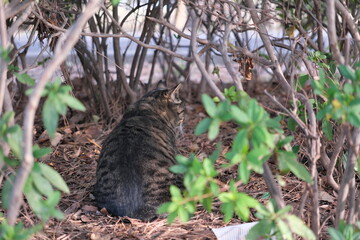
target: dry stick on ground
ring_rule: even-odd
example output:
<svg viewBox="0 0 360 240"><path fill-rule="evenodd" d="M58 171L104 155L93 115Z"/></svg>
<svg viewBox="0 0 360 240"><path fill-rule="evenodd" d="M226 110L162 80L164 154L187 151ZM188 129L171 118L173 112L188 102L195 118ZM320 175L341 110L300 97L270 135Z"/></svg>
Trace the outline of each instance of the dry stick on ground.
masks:
<svg viewBox="0 0 360 240"><path fill-rule="evenodd" d="M320 156L320 142L319 138L317 134L317 127L316 123L315 114L309 101L307 97L301 94L295 93L296 96L304 103L309 116L310 123L308 127L308 131L310 138L308 144L310 152L311 166L311 175L313 179L312 190L311 192L312 196L312 216L311 227L314 233L318 235L319 228L320 224L320 215L318 205L318 197L317 174L316 163ZM250 9L250 15L253 20L254 24L258 27L259 31L258 32L263 42L269 56L274 65L273 70L283 88L291 92L294 91L286 80L283 74L277 58L276 56L265 26L261 23L256 11L254 3L252 0L246 0L246 4Z"/></svg>
<svg viewBox="0 0 360 240"><path fill-rule="evenodd" d="M81 33L82 29L88 20L99 8L103 0L90 0L86 6L84 11L80 16L73 26L69 28L67 32L61 37L57 43L54 56L36 84L27 104L25 110L23 127L24 131L23 144L23 160L16 176L11 195L10 202L12 203L9 208L7 214L8 224L14 225L23 199L22 190L26 180L33 166L34 158L32 153L33 129L35 114L37 108L41 97L41 94L46 84L50 79L55 71L66 58L68 53L73 47L78 40Z"/></svg>
<svg viewBox="0 0 360 240"><path fill-rule="evenodd" d="M232 65L228 56L227 48L227 44L229 36L230 30L230 24L226 23L225 24L225 30L223 38L222 45L220 42L220 51L223 59L224 65L225 63L226 68L231 76L237 88L237 90L239 90L243 91L243 87L241 81L237 75Z"/></svg>
<svg viewBox="0 0 360 240"><path fill-rule="evenodd" d="M198 27L200 22L200 18L196 15L195 10L191 10L192 25L191 36L191 49L193 56L194 59L200 71L210 87L215 94L223 101L225 100L225 97L218 87L216 85L209 74L206 70L197 52L197 47L196 36Z"/></svg>

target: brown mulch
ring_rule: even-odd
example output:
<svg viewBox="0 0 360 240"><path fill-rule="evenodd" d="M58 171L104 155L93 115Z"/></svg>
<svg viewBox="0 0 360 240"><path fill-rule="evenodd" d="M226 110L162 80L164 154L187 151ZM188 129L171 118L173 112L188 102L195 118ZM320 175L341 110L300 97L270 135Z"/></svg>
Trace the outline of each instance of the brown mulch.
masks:
<svg viewBox="0 0 360 240"><path fill-rule="evenodd" d="M57 239L61 240L70 239L172 239L217 239L210 229L243 223L240 219L234 218L228 223L224 223L219 208L219 204L215 202L212 213L208 213L200 208L188 223L183 223L176 220L172 225L168 225L166 219L159 218L152 222L145 223L135 219L113 217L99 211L96 207L91 193L95 178L96 165L100 149L101 142L110 131L108 127L98 123L89 123L85 124L69 124L59 130L58 143L53 143L53 152L50 156L40 160L54 167L63 177L70 189L71 193L62 197L59 207L65 214L65 218L59 221L53 219L49 221L42 232L35 235L32 239ZM203 108L200 103L188 103L183 136L179 138L178 145L181 154L187 156L192 152L196 154L201 158L210 154L214 151L218 141L222 141L224 154L228 150L236 133L234 123L227 123L222 125L219 137L214 141L209 141L205 134L198 136L193 135L193 130L198 122L206 116ZM291 175L281 176L287 184L282 190L287 204L293 205L295 209L299 206L302 193L305 187L303 183ZM265 204L269 199L263 195L268 191L265 183L260 175L253 174L247 186L240 186L240 190L249 194ZM254 95L266 109L273 115L279 111L264 94L259 93ZM21 219L28 225L34 224L37 220L28 208L24 206ZM223 183L237 177L237 169L233 168L221 173L220 178ZM45 138L41 139L41 130L39 130L36 141L45 146L51 143ZM271 85L269 90L278 92L277 97L286 96L280 91L278 86ZM257 221L253 213L250 217L250 221ZM222 156L219 161L225 161ZM330 209L329 205L324 211Z"/></svg>

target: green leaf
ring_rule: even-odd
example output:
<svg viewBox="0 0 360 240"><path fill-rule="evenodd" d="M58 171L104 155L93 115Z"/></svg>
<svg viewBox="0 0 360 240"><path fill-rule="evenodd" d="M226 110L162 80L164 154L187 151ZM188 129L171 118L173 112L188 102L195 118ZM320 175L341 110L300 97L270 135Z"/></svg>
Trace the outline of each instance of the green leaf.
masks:
<svg viewBox="0 0 360 240"><path fill-rule="evenodd" d="M201 200L201 204L203 205L207 212L211 212L212 208L212 199L210 196L209 198L205 198Z"/></svg>
<svg viewBox="0 0 360 240"><path fill-rule="evenodd" d="M41 194L33 188L32 179L30 176L27 180L27 181L24 188L24 194L31 208L36 214L39 217L43 220L44 220L42 214L43 209L45 209L44 203Z"/></svg>
<svg viewBox="0 0 360 240"><path fill-rule="evenodd" d="M345 83L343 89L346 94L351 94L349 95L353 94L354 90L353 86L350 84L349 83Z"/></svg>
<svg viewBox="0 0 360 240"><path fill-rule="evenodd" d="M156 214L162 214L170 212L168 210L168 209L171 203L172 202L166 202L162 204L161 204L159 208L158 208L156 212L158 213Z"/></svg>
<svg viewBox="0 0 360 240"><path fill-rule="evenodd" d="M237 152L235 153L245 153L248 151L249 147L248 139L247 138L248 131L247 129L243 129L239 131L235 137L232 148Z"/></svg>
<svg viewBox="0 0 360 240"><path fill-rule="evenodd" d="M65 219L64 218L65 216L64 215L61 211L55 208L56 209L52 209L51 214L52 216L59 220Z"/></svg>
<svg viewBox="0 0 360 240"><path fill-rule="evenodd" d="M212 117L212 118L216 116L216 106L215 104L209 95L205 94L203 94L202 97L202 101L206 111L209 116Z"/></svg>
<svg viewBox="0 0 360 240"><path fill-rule="evenodd" d="M250 170L248 169L248 165L246 161L244 161L240 163L238 169L240 180L244 183L242 184L247 184L249 180L250 174Z"/></svg>
<svg viewBox="0 0 360 240"><path fill-rule="evenodd" d="M178 212L173 212L169 214L167 218L167 223L170 224L174 221L178 214L176 213Z"/></svg>
<svg viewBox="0 0 360 240"><path fill-rule="evenodd" d="M37 144L33 146L33 154L34 158L40 158L52 152L52 149L47 147L45 148L40 148Z"/></svg>
<svg viewBox="0 0 360 240"><path fill-rule="evenodd" d="M189 213L194 213L196 210L196 204L193 200L192 202L187 202L185 205L185 207Z"/></svg>
<svg viewBox="0 0 360 240"><path fill-rule="evenodd" d="M348 79L352 81L356 81L356 77L355 73L349 66L343 65L339 65L338 68L342 76L343 76Z"/></svg>
<svg viewBox="0 0 360 240"><path fill-rule="evenodd" d="M203 162L203 166L206 176L213 177L215 177L217 174L217 172L214 167L213 163L210 159L206 158L205 158Z"/></svg>
<svg viewBox="0 0 360 240"><path fill-rule="evenodd" d="M356 127L360 127L360 115L353 112L349 112L347 115L348 122L354 126Z"/></svg>
<svg viewBox="0 0 360 240"><path fill-rule="evenodd" d="M300 236L304 239L311 240L315 240L316 238L314 233L306 226L302 220L297 217L293 215L288 215L287 217L288 223L292 231L293 232Z"/></svg>
<svg viewBox="0 0 360 240"><path fill-rule="evenodd" d="M328 231L331 237L331 240L346 240L344 236L337 230L333 228L329 228Z"/></svg>
<svg viewBox="0 0 360 240"><path fill-rule="evenodd" d="M2 195L1 193L2 201L2 207L7 210L9 208L11 195L12 190L14 181L15 181L15 175L11 174L6 180L2 188Z"/></svg>
<svg viewBox="0 0 360 240"><path fill-rule="evenodd" d="M274 147L274 143L272 135L270 134L266 128L261 126L256 126L258 127L255 127L252 133L252 138L251 138L253 146L255 147L259 147L263 144L265 144L269 147L272 148Z"/></svg>
<svg viewBox="0 0 360 240"><path fill-rule="evenodd" d="M29 75L25 73L21 74L17 73L14 73L14 74L18 80L19 81L24 84L28 85L29 86L34 86L35 84L35 80L29 76Z"/></svg>
<svg viewBox="0 0 360 240"><path fill-rule="evenodd" d="M86 109L85 107L79 100L72 96L67 94L59 94L58 97L64 103L71 108L77 110L81 111L85 111Z"/></svg>
<svg viewBox="0 0 360 240"><path fill-rule="evenodd" d="M246 239L249 240L267 239L270 237L272 228L273 228L273 222L269 220L260 220L256 225L251 228L249 232L246 236Z"/></svg>
<svg viewBox="0 0 360 240"><path fill-rule="evenodd" d="M33 181L34 185L38 191L42 194L46 196L50 196L53 192L53 189L51 185L47 179L43 177L40 173L36 172L33 171L31 174Z"/></svg>
<svg viewBox="0 0 360 240"><path fill-rule="evenodd" d="M49 196L47 200L45 201L46 205L52 208L54 208L59 202L61 197L61 193L58 191L53 191Z"/></svg>
<svg viewBox="0 0 360 240"><path fill-rule="evenodd" d="M311 184L313 183L311 176L307 170L303 165L292 158L288 158L287 160L287 164L291 172L295 174L295 176L296 176L301 179Z"/></svg>
<svg viewBox="0 0 360 240"><path fill-rule="evenodd" d="M213 140L218 136L219 132L220 122L221 124L220 120L216 119L213 119L210 125L208 135L209 140Z"/></svg>
<svg viewBox="0 0 360 240"><path fill-rule="evenodd" d="M221 210L224 215L224 222L228 222L233 218L234 212L234 207L232 203L223 203L220 208L221 208Z"/></svg>
<svg viewBox="0 0 360 240"><path fill-rule="evenodd" d="M22 146L22 142L23 136L21 127L19 125L15 125L11 127L10 127L7 132L10 133L7 139L11 149L14 154L18 159L22 159L22 150L23 150Z"/></svg>
<svg viewBox="0 0 360 240"><path fill-rule="evenodd" d="M291 231L289 227L283 220L279 219L278 219L276 224L280 231L281 235L283 239L287 239L291 240L293 239Z"/></svg>
<svg viewBox="0 0 360 240"><path fill-rule="evenodd" d="M172 197L172 201L177 201L182 199L181 191L180 190L177 186L171 185L170 188L170 192Z"/></svg>
<svg viewBox="0 0 360 240"><path fill-rule="evenodd" d="M11 47L6 48L8 49L3 48L2 44L0 47L0 58L4 60L7 63L11 62L10 61L10 57Z"/></svg>
<svg viewBox="0 0 360 240"><path fill-rule="evenodd" d="M259 147L260 148L255 148L249 152L249 153L247 156L248 168L249 168L258 173L261 174L263 173L263 167L262 167L264 162L268 157L270 153L268 149Z"/></svg>
<svg viewBox="0 0 360 240"><path fill-rule="evenodd" d="M41 163L36 163L34 164L39 164L39 166L41 170L42 175L54 186L60 190L65 193L69 193L70 192L69 189L67 185L63 179L60 174L51 167L45 164Z"/></svg>
<svg viewBox="0 0 360 240"><path fill-rule="evenodd" d="M197 136L206 132L208 129L212 121L210 118L205 118L200 121L196 127L194 132Z"/></svg>
<svg viewBox="0 0 360 240"><path fill-rule="evenodd" d="M290 118L289 118L287 124L288 127L290 129L288 130L295 131L297 124L294 119Z"/></svg>
<svg viewBox="0 0 360 240"><path fill-rule="evenodd" d="M184 165L188 165L190 162L188 158L184 156L180 155L176 155L176 161L181 164Z"/></svg>
<svg viewBox="0 0 360 240"><path fill-rule="evenodd" d="M239 107L232 105L230 108L232 117L233 117L235 121L240 124L247 124L251 122L249 118L246 113L239 108Z"/></svg>
<svg viewBox="0 0 360 240"><path fill-rule="evenodd" d="M326 138L331 141L333 137L333 131L332 126L329 120L323 119L322 124L322 129Z"/></svg>
<svg viewBox="0 0 360 240"><path fill-rule="evenodd" d="M213 194L214 195L218 195L219 193L219 189L220 189L218 185L219 184L217 184L214 182L210 182L210 189Z"/></svg>
<svg viewBox="0 0 360 240"><path fill-rule="evenodd" d="M59 95L55 95L57 96L48 97L47 102L48 100L55 109L56 109L57 113L61 115L65 115L67 111L67 105L64 103L59 99Z"/></svg>
<svg viewBox="0 0 360 240"><path fill-rule="evenodd" d="M178 209L178 215L180 219L182 222L186 222L188 221L190 217L189 214L184 207L180 206Z"/></svg>
<svg viewBox="0 0 360 240"><path fill-rule="evenodd" d="M220 156L222 150L222 146L221 148L222 145L221 142L220 142L216 144L216 150L214 151L213 152L208 158L214 163Z"/></svg>
<svg viewBox="0 0 360 240"><path fill-rule="evenodd" d="M170 167L169 170L174 173L178 174L182 174L186 172L187 168L186 166L180 165L174 165Z"/></svg>
<svg viewBox="0 0 360 240"><path fill-rule="evenodd" d="M9 123L10 120L14 118L15 114L14 112L10 111L6 112L2 115L2 116L0 120L0 128L1 128L5 125Z"/></svg>
<svg viewBox="0 0 360 240"><path fill-rule="evenodd" d="M204 176L199 176L194 183L193 186L192 190L193 190L195 194L193 195L203 192L207 183L207 178Z"/></svg>
<svg viewBox="0 0 360 240"><path fill-rule="evenodd" d="M47 99L44 104L43 108L42 117L44 124L45 127L50 137L52 138L56 135L55 134L58 124L58 122L59 118L58 113L54 107L51 101L48 100L50 99Z"/></svg>
<svg viewBox="0 0 360 240"><path fill-rule="evenodd" d="M298 78L301 87L304 88L305 86L306 81L309 80L309 75L307 74L300 74L299 79Z"/></svg>

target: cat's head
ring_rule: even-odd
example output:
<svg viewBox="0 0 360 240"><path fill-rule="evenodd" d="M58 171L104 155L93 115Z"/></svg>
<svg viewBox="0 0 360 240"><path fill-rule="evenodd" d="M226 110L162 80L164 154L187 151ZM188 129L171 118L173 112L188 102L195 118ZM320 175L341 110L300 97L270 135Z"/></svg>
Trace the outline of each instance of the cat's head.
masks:
<svg viewBox="0 0 360 240"><path fill-rule="evenodd" d="M141 108L146 107L151 107L153 112L155 112L171 123L174 127L181 126L184 120L184 104L180 97L180 90L182 85L181 83L170 89L156 89L149 92L142 97L139 101Z"/></svg>

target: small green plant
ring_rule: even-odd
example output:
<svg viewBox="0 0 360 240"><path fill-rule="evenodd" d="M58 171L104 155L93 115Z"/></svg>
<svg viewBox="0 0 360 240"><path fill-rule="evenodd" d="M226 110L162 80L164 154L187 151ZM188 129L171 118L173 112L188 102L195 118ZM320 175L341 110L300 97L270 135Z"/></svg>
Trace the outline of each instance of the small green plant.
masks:
<svg viewBox="0 0 360 240"><path fill-rule="evenodd" d="M257 200L246 194L238 191L238 185L248 183L251 172L263 174L263 166L271 156L276 157L279 162L278 166L281 173L291 172L299 178L309 183L313 182L311 176L303 165L296 161L296 154L291 151L290 143L293 137L285 137L279 122L279 118L271 119L266 111L258 104L256 100L252 99L244 92L235 91L235 87L225 91L226 100L221 102L206 95L202 96L203 104L209 117L201 120L195 129L195 134L199 135L207 132L209 140L215 140L219 133L220 125L225 122L232 121L238 124L237 132L230 150L224 155L228 162L219 168L225 169L237 166L239 176L228 184L220 182L217 178L219 171L215 166L215 162L219 157L221 150L220 143L217 148L210 156L200 160L192 153L189 158L182 156L177 156L177 165L173 166L170 170L176 173L184 175L184 191L172 185L170 189L172 198L170 202L164 204L158 209L159 213L169 213L168 222L173 222L177 216L183 221L187 221L196 210L196 206L199 202L207 211L211 212L213 200L218 199L221 203L220 211L224 214L224 221L228 222L235 214L243 220L248 221L251 209L255 209L261 221L260 226L265 229L260 233L269 234L274 233L284 239L293 239L288 236L294 233L307 239L315 239L314 235L302 221L293 215L289 214L290 208L276 210L272 203L266 207L262 206ZM288 224L300 224L299 231Z"/></svg>
<svg viewBox="0 0 360 240"><path fill-rule="evenodd" d="M340 221L338 228L338 229L333 228L329 228L328 232L329 232L331 239L332 240L355 240L360 239L360 222L356 222L358 223L354 224L355 225L347 224L343 221Z"/></svg>
<svg viewBox="0 0 360 240"><path fill-rule="evenodd" d="M27 202L32 210L41 221L41 224L26 229L21 222L11 227L7 222L5 218L1 217L0 232L0 239L26 239L42 228L42 225L46 223L52 217L59 219L63 219L63 213L57 209L61 196L61 192L65 193L69 193L69 189L60 175L51 167L45 164L39 162L35 162L23 190ZM58 124L59 115L66 113L68 106L78 110L85 110L83 104L70 95L71 86L61 85L61 79L56 79L54 82L48 83L42 95L47 97L45 101L42 114L44 125L50 137L54 137ZM0 139L3 139L4 143L9 145L11 152L10 157L5 154L2 148L0 148L0 163L3 169L16 167L20 165L22 160L22 128L17 124L12 126L9 124L13 121L15 113L11 112L5 112L0 120ZM2 188L2 205L3 209L8 209L10 204L10 198L16 174L13 173L7 176ZM41 148L37 145L33 145L33 154L34 158L40 158L52 152L50 148ZM29 75L15 73L15 75L19 81L32 87L36 83ZM28 92L32 91L31 87Z"/></svg>

